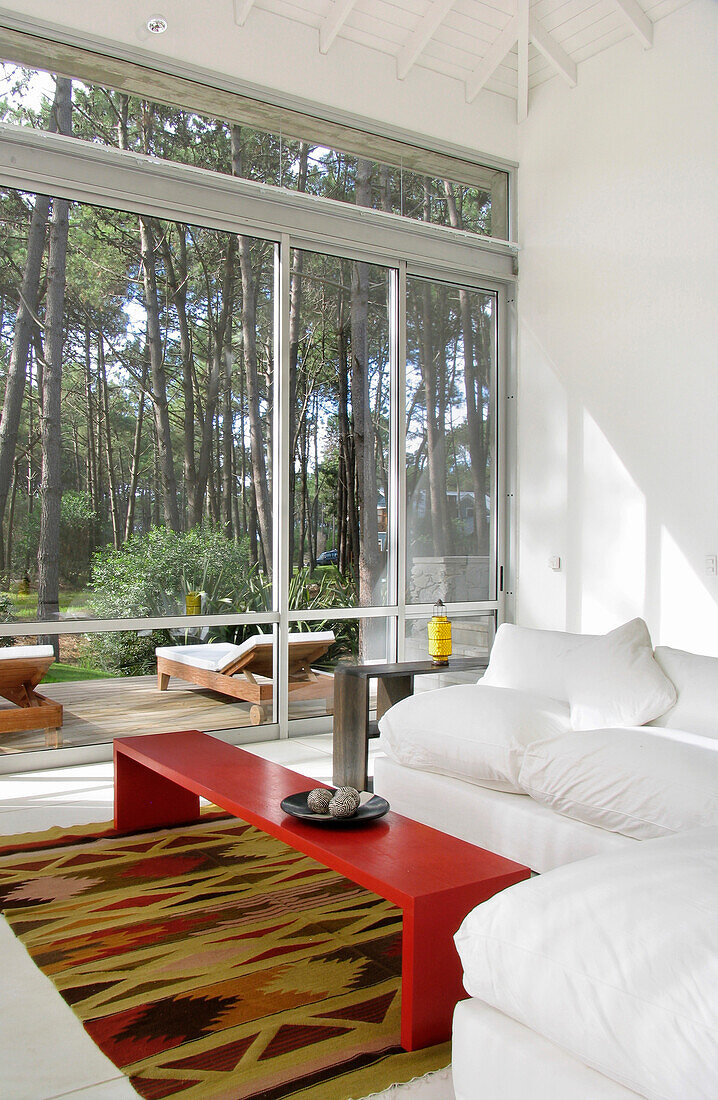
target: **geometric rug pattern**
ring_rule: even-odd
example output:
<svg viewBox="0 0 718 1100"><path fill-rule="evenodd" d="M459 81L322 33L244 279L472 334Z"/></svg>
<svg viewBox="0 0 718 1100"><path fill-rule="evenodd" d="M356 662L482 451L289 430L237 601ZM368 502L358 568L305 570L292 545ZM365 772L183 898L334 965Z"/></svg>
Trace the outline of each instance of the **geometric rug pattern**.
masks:
<svg viewBox="0 0 718 1100"><path fill-rule="evenodd" d="M401 910L238 819L209 815L197 825L122 836L101 825L15 838L0 851L0 909L38 967L50 978L100 1049L128 1076L137 1093L152 1100L181 1094L184 1100L350 1100L449 1064L449 1043L408 1054L399 1047L401 990Z"/></svg>

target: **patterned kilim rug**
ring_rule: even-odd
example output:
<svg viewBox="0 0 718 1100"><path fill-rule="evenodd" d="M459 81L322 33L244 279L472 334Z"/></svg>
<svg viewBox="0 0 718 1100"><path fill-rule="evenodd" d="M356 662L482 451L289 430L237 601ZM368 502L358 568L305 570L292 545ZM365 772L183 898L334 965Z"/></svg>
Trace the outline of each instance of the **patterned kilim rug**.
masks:
<svg viewBox="0 0 718 1100"><path fill-rule="evenodd" d="M38 967L51 979L97 1045L129 1078L139 1095L154 1099L182 1094L185 1100L346 1100L360 1097L449 1064L449 1044L410 1054L400 1050L401 912L391 904L239 820L210 815L197 825L122 837L103 825L11 838L0 850L0 909Z"/></svg>

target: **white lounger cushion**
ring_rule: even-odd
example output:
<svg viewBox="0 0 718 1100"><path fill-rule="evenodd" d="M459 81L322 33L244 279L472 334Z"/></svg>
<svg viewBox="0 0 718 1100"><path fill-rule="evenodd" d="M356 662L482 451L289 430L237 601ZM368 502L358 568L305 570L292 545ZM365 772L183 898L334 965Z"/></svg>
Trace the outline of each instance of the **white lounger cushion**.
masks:
<svg viewBox="0 0 718 1100"><path fill-rule="evenodd" d="M718 738L718 658L700 655L667 647L656 647L655 658L665 674L673 683L677 692L677 701L674 707L653 721L652 725L681 730L689 730L707 737Z"/></svg>
<svg viewBox="0 0 718 1100"><path fill-rule="evenodd" d="M536 739L554 737L570 728L568 705L544 696L479 684L463 684L421 693L409 697L392 706L380 719L380 748L397 762L411 768L432 771L462 779L497 790L520 792L518 777L525 747Z"/></svg>
<svg viewBox="0 0 718 1100"><path fill-rule="evenodd" d="M702 826L718 825L718 741L676 732L671 736L648 726L575 732L544 742L537 742L526 748L519 776L519 784L532 798L558 813L579 821L641 840L649 839Z"/></svg>
<svg viewBox="0 0 718 1100"><path fill-rule="evenodd" d="M195 645L160 647L155 648L156 655L188 666L220 673L244 654L260 646L273 646L273 634L255 634L239 645L219 642ZM321 632L289 632L289 644L300 642L312 642L329 645L335 641L335 635L331 630Z"/></svg>
<svg viewBox="0 0 718 1100"><path fill-rule="evenodd" d="M465 973L464 983L468 993L499 1009L596 1069L650 1100L716 1100L718 1089L718 827L644 842L625 852L578 861L506 889L470 912L455 938Z"/></svg>
<svg viewBox="0 0 718 1100"><path fill-rule="evenodd" d="M41 658L54 657L54 650L52 645L30 645L28 646L16 646L4 648L0 648L0 660L23 659L37 659Z"/></svg>

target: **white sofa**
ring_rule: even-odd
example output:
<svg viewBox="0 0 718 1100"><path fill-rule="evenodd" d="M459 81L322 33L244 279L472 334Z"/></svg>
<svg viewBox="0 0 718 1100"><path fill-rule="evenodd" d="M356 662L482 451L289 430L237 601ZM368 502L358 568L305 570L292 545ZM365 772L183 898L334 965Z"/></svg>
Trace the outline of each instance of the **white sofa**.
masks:
<svg viewBox="0 0 718 1100"><path fill-rule="evenodd" d="M544 872L570 861L630 848L636 841L717 822L715 796L718 776L718 659L660 646L653 652L645 623L635 620L602 637L529 629L503 624L498 629L487 672L476 685L460 685L420 693L392 707L380 720L380 748L387 754L376 759L374 788L398 812Z"/></svg>
<svg viewBox="0 0 718 1100"><path fill-rule="evenodd" d="M388 799L396 811L526 864L543 874L498 895L469 914L456 938L471 999L460 1003L455 1012L452 1063L457 1100L500 1100L649 1097L658 1100L718 1097L718 758L718 660L664 647L653 651L645 624L638 619L603 637L592 637L500 626L486 674L478 683L424 692L391 708L379 723L385 753L375 764L375 791Z"/></svg>
<svg viewBox="0 0 718 1100"><path fill-rule="evenodd" d="M456 936L470 1000L458 1003L454 1018L452 1070L456 1100L560 1100L643 1097L653 1100L713 1100L718 1094L718 827L709 827L642 842L623 852L577 861L503 891L468 914Z"/></svg>

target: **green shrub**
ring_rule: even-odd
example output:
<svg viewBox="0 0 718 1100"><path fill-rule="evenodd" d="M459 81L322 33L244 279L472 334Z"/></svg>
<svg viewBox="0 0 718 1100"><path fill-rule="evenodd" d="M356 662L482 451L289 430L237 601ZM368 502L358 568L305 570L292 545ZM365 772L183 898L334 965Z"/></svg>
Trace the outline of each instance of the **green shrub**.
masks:
<svg viewBox="0 0 718 1100"><path fill-rule="evenodd" d="M13 604L9 593L0 593L0 623L7 623L14 622L16 617ZM15 644L15 637L0 637L0 647L7 647Z"/></svg>
<svg viewBox="0 0 718 1100"><path fill-rule="evenodd" d="M90 561L95 539L98 516L92 507L89 495L85 492L68 491L63 494L61 506L60 544L59 560L61 577L65 582L75 585L83 586L87 583L90 573Z"/></svg>
<svg viewBox="0 0 718 1100"><path fill-rule="evenodd" d="M257 585L256 571L249 567L246 544L232 542L219 530L212 528L195 529L178 534L166 528L152 528L148 533L135 536L119 549L103 548L93 555L90 604L93 613L105 618L185 615L185 595L191 592L202 593L202 614L265 609L254 606L261 597L261 586Z"/></svg>
<svg viewBox="0 0 718 1100"><path fill-rule="evenodd" d="M59 564L60 578L63 583L82 587L88 582L92 552L95 545L98 516L92 509L89 495L85 492L67 491L62 496L59 549ZM30 514L19 507L15 515L12 555L14 573L24 572L26 565L30 574L36 574L40 529L40 508L36 506Z"/></svg>
<svg viewBox="0 0 718 1100"><path fill-rule="evenodd" d="M91 593L88 602L91 612L101 618L137 618L184 615L186 593L200 592L202 614L222 614L272 610L272 582L254 565L249 565L247 542L233 543L219 529L205 528L178 534L165 528L154 528L147 533L133 537L120 549L104 548L96 552L92 561ZM84 645L83 662L119 675L143 675L155 672L155 648L161 645L184 644L198 637L179 630L121 631L93 635ZM329 656L347 659L356 651L356 623L329 621L331 609L355 603L352 581L335 570L323 571L317 580L306 567L293 575L290 584L290 608L328 611L327 623L292 625L292 630L334 629L338 639ZM203 628L201 641L230 641L239 643L255 633L271 633L271 627L248 624Z"/></svg>
<svg viewBox="0 0 718 1100"><path fill-rule="evenodd" d="M109 547L96 551L92 561L91 595L88 602L92 613L102 618L135 618L186 615L185 596L191 592L201 593L201 613L210 614L267 610L271 603L271 587L255 566L249 566L246 542L234 543L219 529L205 528L178 533L165 528L153 528L147 533L135 536L118 550ZM124 675L144 675L155 671L155 647L161 645L179 644L185 640L179 631L158 630L149 632L123 631L93 636L91 658L93 666ZM239 640L256 630L229 626L203 631L203 640Z"/></svg>

